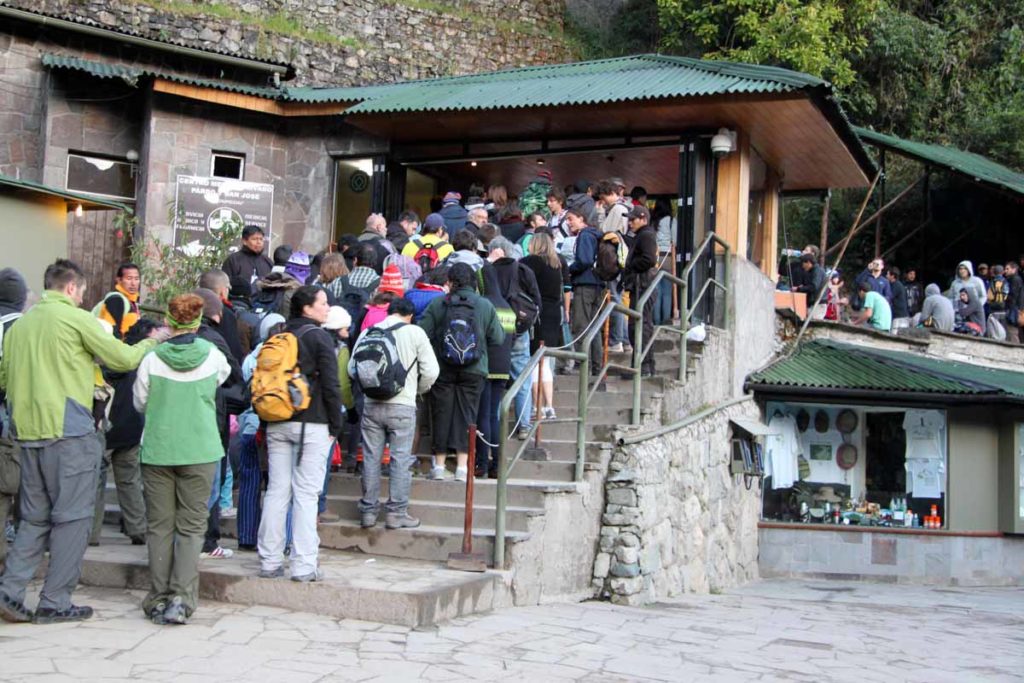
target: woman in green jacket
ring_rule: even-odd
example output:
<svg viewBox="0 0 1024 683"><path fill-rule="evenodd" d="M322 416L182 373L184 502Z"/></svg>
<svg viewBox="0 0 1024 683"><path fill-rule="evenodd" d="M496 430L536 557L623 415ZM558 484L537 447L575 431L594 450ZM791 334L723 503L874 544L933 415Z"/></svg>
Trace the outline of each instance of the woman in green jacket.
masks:
<svg viewBox="0 0 1024 683"><path fill-rule="evenodd" d="M203 299L188 293L170 300L166 320L173 336L145 357L138 368L134 389L135 408L146 416L140 452L148 526L147 538L151 588L142 605L147 616L156 624L184 624L196 608L199 578L198 563L207 523L207 503L217 465L224 454L218 430L215 399L216 389L231 373L225 356L210 343L196 336L202 317Z"/></svg>

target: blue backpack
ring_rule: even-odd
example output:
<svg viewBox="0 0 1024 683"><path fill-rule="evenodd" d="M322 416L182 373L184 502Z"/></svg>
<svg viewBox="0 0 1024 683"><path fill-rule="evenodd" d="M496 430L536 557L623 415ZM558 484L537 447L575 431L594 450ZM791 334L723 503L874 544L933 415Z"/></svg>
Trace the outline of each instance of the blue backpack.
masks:
<svg viewBox="0 0 1024 683"><path fill-rule="evenodd" d="M448 364L462 367L472 365L482 356L482 348L477 333L475 306L470 298L461 295L450 295L445 302L446 313L442 329L441 350L441 357Z"/></svg>

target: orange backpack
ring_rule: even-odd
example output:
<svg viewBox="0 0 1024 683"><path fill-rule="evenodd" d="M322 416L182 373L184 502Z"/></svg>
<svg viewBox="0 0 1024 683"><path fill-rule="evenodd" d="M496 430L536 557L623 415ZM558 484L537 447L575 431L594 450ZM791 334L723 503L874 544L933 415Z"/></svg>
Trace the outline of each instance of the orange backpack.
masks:
<svg viewBox="0 0 1024 683"><path fill-rule="evenodd" d="M292 419L295 414L308 408L310 403L309 382L303 374L299 364L299 339L308 329L317 329L311 325L295 333L285 332L270 337L263 345L257 357L257 363L250 384L253 407L258 416L266 422L283 422Z"/></svg>

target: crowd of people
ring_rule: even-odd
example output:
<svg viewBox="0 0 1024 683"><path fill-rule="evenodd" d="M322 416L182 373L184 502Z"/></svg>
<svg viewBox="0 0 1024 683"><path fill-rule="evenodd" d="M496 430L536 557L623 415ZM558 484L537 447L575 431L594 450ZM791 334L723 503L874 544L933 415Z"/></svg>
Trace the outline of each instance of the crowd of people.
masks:
<svg viewBox="0 0 1024 683"><path fill-rule="evenodd" d="M311 257L284 244L267 256L267 238L258 226L245 226L239 246L218 269L203 273L193 290L170 299L162 320L147 319L140 309L141 269L130 262L118 267L115 287L90 312L81 308L88 282L79 266L62 258L47 268L40 302L28 308L27 285L14 268L0 269L0 385L4 419L0 451L0 519L7 520L12 501L18 501L9 554L6 533L0 541L0 617L7 621L47 623L88 619L93 610L71 603L87 545L101 543L107 470L112 469L122 515L121 531L134 545L146 545L152 586L141 608L157 624L185 624L197 606L199 561L232 557L233 551L219 544L220 517L237 516L239 550L258 553L260 577L305 582L319 581L317 524L337 520L325 504L332 466L361 475L360 525L372 529L382 517L388 531L418 527L408 508L420 423L429 424L431 463L424 476L435 479L497 478L499 407L509 384L525 373L531 355L541 346L565 348L580 340L608 297L636 302L672 253L674 227L667 202L655 202L653 218L644 191L613 179L558 188L544 171L515 198L504 187L472 188L464 203L459 192L448 192L425 219L407 210L389 224L380 214L368 216L364 230ZM553 375L578 369L547 360L530 372L513 402L514 434L525 439L535 419L554 418ZM671 289L648 298L640 318L645 340L671 313ZM47 549L51 553L37 609L26 608L25 591ZM631 351L625 316L618 316L610 328L610 352ZM599 334L590 355L592 374L604 365ZM469 473L469 440L477 440L475 471ZM653 354L643 359L642 375L654 375ZM383 473L390 477L387 501L379 501Z"/></svg>
<svg viewBox="0 0 1024 683"><path fill-rule="evenodd" d="M851 322L889 333L904 328L918 327L1020 343L1020 328L1024 323L1020 313L1024 305L1024 255L1003 265L979 264L976 272L970 260L960 261L948 287L944 289L934 282L925 286L918 280L916 268L901 269L892 265L887 266L881 258L874 259L854 278L852 286L848 287L843 273L836 269L827 273L819 263L819 249L810 244L796 258L783 260L783 282L794 291L805 293L812 304L812 315L829 320Z"/></svg>

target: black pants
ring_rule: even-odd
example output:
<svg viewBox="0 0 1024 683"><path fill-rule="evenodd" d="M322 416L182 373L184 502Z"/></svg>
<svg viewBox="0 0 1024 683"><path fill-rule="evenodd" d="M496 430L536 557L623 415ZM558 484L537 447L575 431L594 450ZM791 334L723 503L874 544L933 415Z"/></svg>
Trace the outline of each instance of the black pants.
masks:
<svg viewBox="0 0 1024 683"><path fill-rule="evenodd" d="M479 407L479 400L483 385L486 380L484 376L468 372L462 368L447 366L442 362L439 376L430 392L433 417L433 452L437 455L468 452L469 439L468 430L470 424L475 422Z"/></svg>
<svg viewBox="0 0 1024 683"><path fill-rule="evenodd" d="M656 292L644 303L642 314L642 343L645 348L649 344L654 332L654 311L658 293ZM655 368L654 350L652 347L650 351L642 361L641 367L643 371L653 373ZM630 294L631 308L637 311L637 303L646 286L633 289ZM629 324L629 340L632 345L635 340L635 329L636 319L630 317Z"/></svg>
<svg viewBox="0 0 1024 683"><path fill-rule="evenodd" d="M484 437L477 440L476 462L476 473L496 472L498 465L498 449L489 447L488 443L498 444L500 425L499 407L505 393L507 379L487 379L484 383L481 390L477 420L478 430L483 433Z"/></svg>

